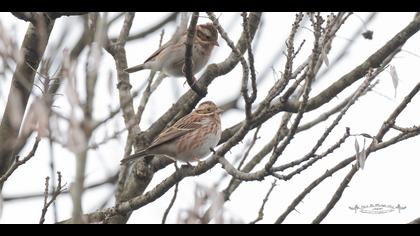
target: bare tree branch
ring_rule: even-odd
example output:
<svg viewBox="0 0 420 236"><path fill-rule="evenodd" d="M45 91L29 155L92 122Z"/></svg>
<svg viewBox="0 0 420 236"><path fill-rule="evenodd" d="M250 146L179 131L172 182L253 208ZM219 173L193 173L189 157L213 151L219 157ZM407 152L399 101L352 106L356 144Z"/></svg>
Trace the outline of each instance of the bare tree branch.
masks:
<svg viewBox="0 0 420 236"><path fill-rule="evenodd" d="M49 194L48 195L49 189L49 177L46 177L45 183L44 202L40 219L39 224L43 224L45 220L45 216L47 212L48 208L56 199L65 189L64 190L65 183L63 186L61 182L61 177L62 177L60 172L57 172L58 176L58 180L57 187L54 187L53 185L53 190L51 194L51 198L48 202L48 198Z"/></svg>
<svg viewBox="0 0 420 236"><path fill-rule="evenodd" d="M176 199L178 191L179 182L175 184L174 194L167 208L164 213L162 220L162 224L165 224L166 222L166 220L170 210L172 207ZM178 169L178 168L175 162L175 167L177 171Z"/></svg>
<svg viewBox="0 0 420 236"><path fill-rule="evenodd" d="M193 46L193 40L195 36L197 22L198 20L199 14L198 12L194 12L191 18L191 21L189 27L188 27L186 44L185 59L185 66L184 70L185 76L189 85L194 92L203 97L208 93L204 90L200 90L196 83L196 80L192 72L193 68L192 60Z"/></svg>
<svg viewBox="0 0 420 236"><path fill-rule="evenodd" d="M378 133L374 138L369 146L365 151L365 159L367 159L372 150L375 146L377 142L381 142L386 133L387 133L395 122L396 119L406 107L411 100L420 90L420 83L418 83L397 107L392 113L388 119L384 122ZM359 169L359 165L353 165L352 168L343 180L331 199L327 205L319 214L313 221L312 223L320 223L328 214L332 210L335 205L340 199L345 189L348 185L352 178ZM414 132L419 128L415 128L410 130L405 130L410 132Z"/></svg>
<svg viewBox="0 0 420 236"><path fill-rule="evenodd" d="M110 176L102 180L89 184L85 185L84 191L85 191L96 188L101 187L108 184L114 185L117 181L118 177L118 173ZM8 195L4 196L3 200L6 202L12 201L25 200L29 199L36 198L44 197L44 193L32 193L32 194L12 195ZM69 190L68 189L64 189L61 193L62 194L69 194ZM51 193L48 195L52 196Z"/></svg>
<svg viewBox="0 0 420 236"><path fill-rule="evenodd" d="M57 202L55 177L56 147L72 151L76 158L75 178L69 190L62 189L61 194L71 193L73 204L72 218L58 223L127 223L134 211L160 199L173 189L161 219L164 224L178 196L179 183L186 178L212 172L218 163L224 170L210 184L213 188L196 193L193 207L178 212L178 223L225 223L231 212L227 205L244 181L262 181L273 177L275 181L264 195L256 217L251 223L257 223L266 218L264 211L277 181L294 181L299 174L307 174L323 165L325 172L313 178L280 214L275 223L283 222L309 193L339 170L346 168L348 172L312 223L321 223L335 207L353 177L372 152L385 149L420 134L420 125L403 123L404 111L420 90L420 83L411 86L411 90L383 122L375 135L368 131L349 132L354 128L344 117L352 106L358 108L357 102L366 102L359 99L383 79L377 76L385 70L404 45L420 28L420 17L417 13L413 21L400 27L399 32L364 59L328 84L320 83L323 76L345 58L346 52L365 27L356 26L351 39L343 43L344 48L332 50L343 29L352 18L352 12L326 13L297 13L291 20L291 27L286 39L269 46L277 56L276 61L284 59L280 69L270 67L270 58L261 57L258 32L262 32L262 14L254 12L235 13L231 24L223 25L218 20L227 18L210 12L202 19L212 22L225 44L228 55L218 63L208 65L197 79L192 73L194 63L192 43L199 19L199 12L169 13L166 18L158 19L142 32L130 35L135 13L117 13L110 19L106 19L107 13L45 12L14 12L14 17L28 22L29 28L20 50L22 57L17 54L18 46L0 25L0 41L5 45L0 51L0 66L5 70L1 74L6 78L16 68L0 128L0 187L22 162L16 157L23 147L31 146L34 152L25 157L34 156L40 137L48 137L50 141L50 167L52 182L47 181L44 192L14 194L3 197L2 202L43 197L44 204L39 222L44 223L49 207ZM114 170L103 158L103 150L113 145L110 140L118 141L123 153L112 158L124 158L135 152L145 149L164 130L192 111L200 101L207 96L211 84L239 69L242 76L228 82L234 84L234 92L220 104L227 111L221 116L233 125L223 130L221 139L207 159L198 166L184 165L169 174L163 169L175 162L163 155L150 155ZM178 86L177 81L165 82L163 74L158 77L152 72L147 80L140 81L140 87L132 90L129 75L123 71L127 66L125 46L128 41L147 36L176 19L178 14L181 20L171 40L176 40L183 33L187 33L184 73L190 86L182 95L176 90L175 100L167 107L159 107L159 116L145 122L144 114L157 111L149 104L160 86ZM70 23L83 23L83 32L75 41L70 54L65 48L61 65L53 51L59 51L68 41L64 36L77 31L68 27L58 33L49 47L46 58L42 59L55 18L75 14L82 14ZM87 158L95 153L107 178L91 184L85 184ZM324 159L336 157L339 151L346 151L350 135L364 140L363 150L358 149L332 165ZM83 194L102 186L106 188L112 186L114 190L107 193L93 205L83 201ZM119 106L108 99L98 103L96 84L106 83L110 97L118 96ZM106 68L103 73L102 47L116 64L114 68ZM56 103L55 95L60 93L62 80L66 86L65 93L68 104ZM304 140L303 150L292 150L292 145L312 134L311 140ZM110 25L120 24L118 36L108 36ZM108 111L105 117L95 118L97 104ZM233 40L233 26L240 30L239 38ZM60 75L49 75L50 67L57 67ZM298 37L299 32L309 33L310 39ZM272 70L271 80L260 78ZM396 91L396 74L390 75ZM27 143L36 131L35 143ZM329 62L330 52L338 56ZM368 22L376 14L366 14ZM58 207L54 222L61 213ZM232 112L237 119L231 123ZM113 86L116 74L117 89ZM160 181L152 181L156 174ZM31 95L33 102L27 106ZM342 132L337 135L337 126Z"/></svg>
<svg viewBox="0 0 420 236"><path fill-rule="evenodd" d="M13 173L19 166L24 164L32 158L35 154L38 147L38 145L41 139L38 135L35 140L34 144L30 152L21 160L19 160L19 156L16 156L15 161L9 168L0 178L0 185L2 186L4 183Z"/></svg>
<svg viewBox="0 0 420 236"><path fill-rule="evenodd" d="M354 175L357 171L358 168L357 165L353 165L352 168L341 183L340 184L339 188L337 190L334 194L332 199L328 204L325 209L322 210L319 214L312 222L313 224L317 224L319 223L325 218L341 197L343 193L345 188L348 187L348 184L351 180Z"/></svg>
<svg viewBox="0 0 420 236"><path fill-rule="evenodd" d="M417 16L413 21L397 34L382 47L373 54L361 64L354 69L350 72L343 76L319 94L309 100L308 103L307 111L309 111L317 108L329 101L335 96L349 86L364 76L368 72L370 68L376 68L380 66L384 60L396 50L400 47L412 36L420 30L420 17ZM292 112L296 112L298 109L298 103L294 102L288 102L285 106L281 103L277 101L277 104L273 104L275 110L276 109L281 107L286 111Z"/></svg>
<svg viewBox="0 0 420 236"><path fill-rule="evenodd" d="M263 200L262 204L259 210L257 218L249 223L250 224L254 224L263 219L264 215L264 209L265 205L268 200L271 193L276 186L276 179L272 184L264 199Z"/></svg>
<svg viewBox="0 0 420 236"><path fill-rule="evenodd" d="M245 59L240 51L235 46L232 40L231 40L218 21L218 20L214 14L209 11L207 14L222 37L227 43L236 57L238 57L243 69L242 80L241 92L245 102L245 107L247 121L249 122L251 111L252 102L256 99L250 99L248 92L248 83L249 71L249 67ZM247 51L250 46L250 42L252 38L250 37L248 29L249 25L244 26L247 30L243 32L246 49ZM255 94L256 97L256 91Z"/></svg>
<svg viewBox="0 0 420 236"><path fill-rule="evenodd" d="M31 23L28 27L26 34L20 49L22 60L17 64L15 72L13 75L10 91L3 118L0 127L0 138L2 145L0 149L0 176L4 175L12 163L13 157L14 144L18 135L20 127L22 123L24 111L25 111L29 97L31 93L34 81L35 71L31 68L37 68L41 60L48 42L49 36L55 23L46 18L42 18L45 20L41 20L35 25ZM4 184L0 184L0 188L1 190Z"/></svg>
<svg viewBox="0 0 420 236"><path fill-rule="evenodd" d="M398 115L404 110L407 105L415 95L419 92L420 88L420 83L418 83L410 92L391 114L389 118L385 121L372 142L366 150L366 159L370 153L377 151L395 143L401 141L419 134L420 129L413 130L413 132L400 134L393 138L385 142L381 142L384 135L388 132ZM308 193L312 190L326 178L330 176L337 171L345 167L356 159L354 154L353 156L344 160L331 169L327 170L326 173L321 176L310 184L302 193L298 195L292 203L282 215L277 219L275 223L279 223L283 222L285 218L289 215ZM314 223L320 222L330 211L338 201L342 195L346 187L358 169L356 165L354 165L330 201L327 206L319 215L314 221Z"/></svg>

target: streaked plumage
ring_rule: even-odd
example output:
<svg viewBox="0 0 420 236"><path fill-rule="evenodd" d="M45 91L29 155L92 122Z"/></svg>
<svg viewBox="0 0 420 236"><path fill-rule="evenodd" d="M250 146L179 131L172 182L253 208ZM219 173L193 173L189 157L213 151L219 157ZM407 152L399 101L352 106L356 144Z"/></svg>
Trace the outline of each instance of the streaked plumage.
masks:
<svg viewBox="0 0 420 236"><path fill-rule="evenodd" d="M145 69L150 69L156 71L160 71L170 76L179 77L184 75L183 70L185 56L185 52L187 36L186 30L177 41L171 40L164 44L156 51L142 64L128 68L124 71L131 73ZM193 55L192 59L193 67L193 74L194 74L201 70L207 63L211 53L215 45L218 46L217 40L218 38L218 34L216 29L211 22L206 24L197 25L196 32L193 42Z"/></svg>
<svg viewBox="0 0 420 236"><path fill-rule="evenodd" d="M121 163L124 164L131 160L148 155L152 155L163 154L174 160L177 160L189 163L191 161L197 161L206 156L211 152L211 149L215 147L221 138L221 123L219 114L221 111L213 102L209 101L202 103L193 111L179 120L173 125L165 130L153 141L149 147L122 160Z"/></svg>

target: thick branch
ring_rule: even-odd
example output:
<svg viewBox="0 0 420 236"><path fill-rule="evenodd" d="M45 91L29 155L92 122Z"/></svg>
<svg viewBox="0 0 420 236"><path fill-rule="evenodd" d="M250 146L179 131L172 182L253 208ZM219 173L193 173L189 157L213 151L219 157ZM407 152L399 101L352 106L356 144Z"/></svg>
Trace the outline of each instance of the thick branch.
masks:
<svg viewBox="0 0 420 236"><path fill-rule="evenodd" d="M108 222L123 222L128 218L126 217L131 211L141 207L161 196L184 177L196 175L203 173L217 164L216 156L214 156L199 167L193 168L182 168L153 189L151 192L138 196L138 194L143 192L148 185L153 175L153 170L162 164L160 161L153 162L155 166L146 166L144 162L140 161L136 162L133 168L132 178L128 179L125 184L123 197L125 201L120 203L114 208L107 209L101 212L97 212L87 215L88 221L91 222L103 221ZM151 126L147 131L143 132L137 137L136 148L143 148L157 135L176 117L181 117L192 110L201 98L194 91L189 90L163 115L155 122ZM226 60L218 64L209 65L202 76L197 82L197 86L201 88L207 87L216 77L223 75L231 71L237 64L239 60L235 54L231 53ZM261 13L250 13L249 18L249 31L252 38L258 26L261 17ZM219 151L218 155L222 155L239 142L247 132L243 132L242 134L236 137ZM245 35L242 34L236 46L242 55L246 49ZM122 216L124 220L114 221L109 217L115 215Z"/></svg>
<svg viewBox="0 0 420 236"><path fill-rule="evenodd" d="M196 83L196 80L193 74L193 66L192 57L193 49L192 51L193 46L196 29L197 21L198 21L199 13L198 12L194 12L191 18L191 21L189 27L188 27L186 44L185 59L185 68L182 69L185 74L186 79L191 89L199 95L203 97L206 95L207 91L199 88Z"/></svg>
<svg viewBox="0 0 420 236"><path fill-rule="evenodd" d="M31 23L29 25L19 53L22 55L22 60L17 64L15 72L13 75L11 86L8 99L2 121L0 127L0 142L2 146L0 150L0 175L4 175L11 164L13 158L13 154L14 143L18 135L22 121L24 112L26 108L28 100L32 90L35 74L36 73L33 68L37 69L45 51L54 23L55 22L43 17L44 20L40 21L35 25ZM2 184L0 184L0 189L2 189Z"/></svg>

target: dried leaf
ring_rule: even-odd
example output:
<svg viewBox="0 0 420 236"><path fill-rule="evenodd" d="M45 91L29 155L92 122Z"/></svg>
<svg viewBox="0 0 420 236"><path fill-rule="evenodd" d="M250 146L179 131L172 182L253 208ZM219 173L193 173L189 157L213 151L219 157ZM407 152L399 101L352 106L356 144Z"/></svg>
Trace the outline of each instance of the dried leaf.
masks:
<svg viewBox="0 0 420 236"><path fill-rule="evenodd" d="M355 140L355 146L356 154L359 154L360 150L359 144L358 143L356 138Z"/></svg>
<svg viewBox="0 0 420 236"><path fill-rule="evenodd" d="M356 157L357 163L359 167L359 168L363 169L365 164L366 157L365 140L364 138L363 148L362 152L359 153L359 146L357 142L357 139L356 141L357 147L356 149L357 153Z"/></svg>
<svg viewBox="0 0 420 236"><path fill-rule="evenodd" d="M38 99L34 103L34 112L37 122L37 127L38 135L41 137L47 137L49 134L48 130L49 116L49 111L44 102Z"/></svg>
<svg viewBox="0 0 420 236"><path fill-rule="evenodd" d="M355 139L355 147L356 155L355 153L356 156L355 157L357 162L359 162L359 160L360 148L356 138Z"/></svg>
<svg viewBox="0 0 420 236"><path fill-rule="evenodd" d="M395 68L392 64L390 67L390 72L392 79L393 84L395 93L394 92L394 97L396 97L398 83L399 79Z"/></svg>
<svg viewBox="0 0 420 236"><path fill-rule="evenodd" d="M362 35L365 39L372 40L373 36L373 31L369 30L367 30L363 33L362 34Z"/></svg>
<svg viewBox="0 0 420 236"><path fill-rule="evenodd" d="M359 167L362 169L364 168L366 157L366 150L364 150L360 153L359 157L358 162Z"/></svg>
<svg viewBox="0 0 420 236"><path fill-rule="evenodd" d="M36 99L31 105L26 116L22 126L22 130L21 132L23 136L25 136L31 133L35 130L37 130L40 137L47 137L48 135L48 125L49 119L48 114L49 112L44 102L43 103L40 99Z"/></svg>

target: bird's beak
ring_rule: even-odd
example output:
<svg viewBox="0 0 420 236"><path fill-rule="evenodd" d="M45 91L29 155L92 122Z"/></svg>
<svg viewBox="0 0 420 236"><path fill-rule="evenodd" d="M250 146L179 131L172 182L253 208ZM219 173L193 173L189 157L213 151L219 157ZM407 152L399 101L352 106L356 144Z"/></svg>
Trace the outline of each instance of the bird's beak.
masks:
<svg viewBox="0 0 420 236"><path fill-rule="evenodd" d="M225 110L218 108L217 107L216 113L219 114L223 112Z"/></svg>
<svg viewBox="0 0 420 236"><path fill-rule="evenodd" d="M218 42L216 40L214 43L215 46L219 46Z"/></svg>

